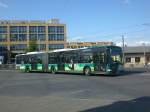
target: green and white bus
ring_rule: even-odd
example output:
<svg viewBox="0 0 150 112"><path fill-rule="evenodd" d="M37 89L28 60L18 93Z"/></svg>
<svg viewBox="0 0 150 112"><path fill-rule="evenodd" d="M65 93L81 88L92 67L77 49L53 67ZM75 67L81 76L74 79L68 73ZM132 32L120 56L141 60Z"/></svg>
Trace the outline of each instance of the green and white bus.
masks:
<svg viewBox="0 0 150 112"><path fill-rule="evenodd" d="M103 46L99 47L93 47L74 49L65 49L55 50L48 52L33 52L16 56L16 68L20 69L19 70L27 72L34 71L50 72L54 73L59 72L82 73L86 75L95 74L99 74L114 75L119 73L122 71L123 71L122 55L122 51L121 47L113 46Z"/></svg>

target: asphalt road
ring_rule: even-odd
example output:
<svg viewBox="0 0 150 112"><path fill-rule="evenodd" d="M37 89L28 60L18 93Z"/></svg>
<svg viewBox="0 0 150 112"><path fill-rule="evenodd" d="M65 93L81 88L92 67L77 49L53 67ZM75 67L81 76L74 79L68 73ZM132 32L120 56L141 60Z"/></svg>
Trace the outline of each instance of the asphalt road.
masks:
<svg viewBox="0 0 150 112"><path fill-rule="evenodd" d="M150 73L148 72L141 71L128 72L120 76L86 76L75 74L76 75L68 74L60 74L38 73L23 73L15 71L4 70L0 70L0 112L150 112Z"/></svg>

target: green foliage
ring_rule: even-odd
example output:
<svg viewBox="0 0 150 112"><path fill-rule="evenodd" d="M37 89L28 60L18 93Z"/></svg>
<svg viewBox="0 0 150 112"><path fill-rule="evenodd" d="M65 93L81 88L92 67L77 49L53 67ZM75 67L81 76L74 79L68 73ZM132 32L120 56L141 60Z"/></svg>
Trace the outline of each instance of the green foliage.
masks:
<svg viewBox="0 0 150 112"><path fill-rule="evenodd" d="M29 43L29 47L24 51L26 52L31 52L38 51L38 46L36 41L30 41Z"/></svg>

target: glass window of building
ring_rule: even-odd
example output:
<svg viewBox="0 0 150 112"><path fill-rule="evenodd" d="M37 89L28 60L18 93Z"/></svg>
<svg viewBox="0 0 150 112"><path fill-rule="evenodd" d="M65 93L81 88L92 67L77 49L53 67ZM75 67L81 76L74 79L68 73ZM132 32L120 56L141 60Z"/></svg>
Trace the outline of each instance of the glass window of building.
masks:
<svg viewBox="0 0 150 112"><path fill-rule="evenodd" d="M45 50L46 49L46 45L44 44L39 44L38 47L39 45L39 50Z"/></svg>
<svg viewBox="0 0 150 112"><path fill-rule="evenodd" d="M139 63L140 61L140 57L135 57L135 62Z"/></svg>
<svg viewBox="0 0 150 112"><path fill-rule="evenodd" d="M0 26L0 33L7 33L7 26Z"/></svg>
<svg viewBox="0 0 150 112"><path fill-rule="evenodd" d="M49 50L56 49L63 49L64 48L64 44L49 44Z"/></svg>
<svg viewBox="0 0 150 112"><path fill-rule="evenodd" d="M3 41L7 41L7 34L0 34L0 41L2 42Z"/></svg>
<svg viewBox="0 0 150 112"><path fill-rule="evenodd" d="M29 32L32 33L37 33L37 26L30 26L29 28Z"/></svg>
<svg viewBox="0 0 150 112"><path fill-rule="evenodd" d="M130 63L131 61L131 57L127 57L126 60L127 63Z"/></svg>
<svg viewBox="0 0 150 112"><path fill-rule="evenodd" d="M18 26L10 26L10 33L18 33Z"/></svg>
<svg viewBox="0 0 150 112"><path fill-rule="evenodd" d="M64 34L57 34L57 40L60 41L64 41Z"/></svg>
<svg viewBox="0 0 150 112"><path fill-rule="evenodd" d="M27 31L27 27L25 26L19 26L19 33L26 33Z"/></svg>
<svg viewBox="0 0 150 112"><path fill-rule="evenodd" d="M18 41L18 34L10 34L10 41Z"/></svg>
<svg viewBox="0 0 150 112"><path fill-rule="evenodd" d="M37 34L30 34L29 36L29 40L32 41L36 41L37 39Z"/></svg>
<svg viewBox="0 0 150 112"><path fill-rule="evenodd" d="M5 51L7 50L7 45L0 45L0 51ZM2 52L0 52L1 55Z"/></svg>
<svg viewBox="0 0 150 112"><path fill-rule="evenodd" d="M45 34L38 34L38 40L43 41L45 41Z"/></svg>
<svg viewBox="0 0 150 112"><path fill-rule="evenodd" d="M10 50L16 50L16 45L10 45Z"/></svg>
<svg viewBox="0 0 150 112"><path fill-rule="evenodd" d="M64 33L64 26L57 26L57 33Z"/></svg>
<svg viewBox="0 0 150 112"><path fill-rule="evenodd" d="M27 45L25 44L19 44L16 46L16 50L25 50L27 47Z"/></svg>
<svg viewBox="0 0 150 112"><path fill-rule="evenodd" d="M26 44L18 44L14 45L10 45L10 50L25 50L27 46Z"/></svg>
<svg viewBox="0 0 150 112"><path fill-rule="evenodd" d="M56 33L56 27L54 26L48 26L48 33Z"/></svg>
<svg viewBox="0 0 150 112"><path fill-rule="evenodd" d="M38 33L45 33L45 26L38 26Z"/></svg>
<svg viewBox="0 0 150 112"><path fill-rule="evenodd" d="M49 34L48 37L49 41L53 41L57 40L56 34Z"/></svg>
<svg viewBox="0 0 150 112"><path fill-rule="evenodd" d="M26 41L27 39L27 35L25 34L19 34L19 41Z"/></svg>

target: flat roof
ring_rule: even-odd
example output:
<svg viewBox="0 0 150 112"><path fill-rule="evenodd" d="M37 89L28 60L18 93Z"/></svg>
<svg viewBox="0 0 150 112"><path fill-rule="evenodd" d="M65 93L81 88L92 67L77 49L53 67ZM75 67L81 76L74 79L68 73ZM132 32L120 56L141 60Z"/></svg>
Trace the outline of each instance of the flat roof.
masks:
<svg viewBox="0 0 150 112"><path fill-rule="evenodd" d="M49 20L0 20L0 24L60 24L59 19L51 19Z"/></svg>
<svg viewBox="0 0 150 112"><path fill-rule="evenodd" d="M137 46L133 47L125 47L124 49L124 53L140 53L147 52L148 53L149 52L150 54L150 46Z"/></svg>

